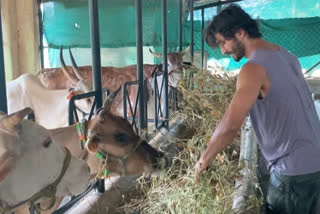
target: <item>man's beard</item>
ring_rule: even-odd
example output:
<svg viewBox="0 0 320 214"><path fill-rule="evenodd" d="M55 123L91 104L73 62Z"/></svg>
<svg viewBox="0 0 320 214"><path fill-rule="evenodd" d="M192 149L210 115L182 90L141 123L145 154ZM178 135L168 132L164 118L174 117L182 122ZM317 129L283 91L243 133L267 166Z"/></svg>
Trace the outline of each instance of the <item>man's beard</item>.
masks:
<svg viewBox="0 0 320 214"><path fill-rule="evenodd" d="M238 39L234 38L234 44L232 48L232 55L234 59L236 62L240 61L240 60L244 55L245 57L245 47Z"/></svg>

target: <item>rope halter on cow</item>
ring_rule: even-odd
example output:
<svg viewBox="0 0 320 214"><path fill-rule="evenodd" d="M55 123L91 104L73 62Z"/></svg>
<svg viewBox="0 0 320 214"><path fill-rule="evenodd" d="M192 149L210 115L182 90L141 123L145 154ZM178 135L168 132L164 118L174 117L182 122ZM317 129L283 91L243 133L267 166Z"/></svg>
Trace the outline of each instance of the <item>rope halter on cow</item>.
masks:
<svg viewBox="0 0 320 214"><path fill-rule="evenodd" d="M81 122L77 123L76 125L76 129L80 139L80 147L83 151L84 150L84 146L86 141L87 135L87 121L86 119L82 119Z"/></svg>
<svg viewBox="0 0 320 214"><path fill-rule="evenodd" d="M101 160L100 170L99 171L96 177L99 178L104 177L102 178L107 178L110 174L108 169L107 168L107 159L110 158L116 160L120 162L122 176L126 176L126 171L125 162L130 155L136 150L143 141L140 139L134 148L127 153L127 154L122 157L117 157L98 149L97 153L95 154L97 158ZM84 119L79 123L76 124L77 133L78 133L80 140L80 148L84 150L84 144L85 146L88 142L87 135L87 120ZM101 171L104 170L103 176L101 176Z"/></svg>
<svg viewBox="0 0 320 214"><path fill-rule="evenodd" d="M52 183L45 187L41 190L32 196L28 199L18 203L18 204L11 206L7 205L9 204L3 200L0 199L0 214L8 213L18 207L26 203L28 203L36 208L38 212L45 211L51 209L54 205L56 201L56 197L57 185L59 184L66 172L70 163L71 158L71 154L69 150L65 147L66 153L66 154L61 171L57 179ZM36 206L36 203L42 198L48 198L52 201L50 201L50 205L46 208L41 208L40 206Z"/></svg>
<svg viewBox="0 0 320 214"><path fill-rule="evenodd" d="M122 176L126 176L126 171L125 162L130 156L144 141L140 139L139 139L138 143L126 154L122 157L118 157L104 151L98 148L97 147L96 157L102 161L100 167L101 168L105 170L104 172L104 176L105 178L109 176L109 171L107 168L107 162L108 158L115 160L118 160L120 163L121 170L121 174ZM100 174L102 173L98 173L97 177L100 177ZM86 144L87 144L90 139L89 138L86 142ZM98 146L97 144L96 146Z"/></svg>

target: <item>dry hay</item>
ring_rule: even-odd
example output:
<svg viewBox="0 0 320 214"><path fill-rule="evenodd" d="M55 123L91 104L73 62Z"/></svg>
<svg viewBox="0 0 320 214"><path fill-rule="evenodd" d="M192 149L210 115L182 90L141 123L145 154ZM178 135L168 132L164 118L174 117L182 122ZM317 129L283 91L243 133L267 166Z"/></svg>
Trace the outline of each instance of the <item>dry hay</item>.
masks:
<svg viewBox="0 0 320 214"><path fill-rule="evenodd" d="M174 157L172 166L167 171L162 171L158 177L149 178L143 176L138 180L138 184L133 194L127 197L129 199L122 208L128 213L147 213L158 214L163 213L188 214L231 213L233 194L235 190L234 186L235 178L239 177L238 159L240 150L240 136L238 136L233 144L223 152L216 157L209 169L204 172L200 175L200 184L195 184L194 179L195 165L212 134L218 122L222 117L234 93L235 89L236 77L231 77L227 75L219 76L211 76L205 71L199 70L189 66L188 72L184 81L180 82L179 89L183 96L183 100L180 104L183 113L188 116L188 124L193 125L195 130L194 136L190 139L177 139L176 145L182 148L180 152ZM250 203L250 209L256 213L261 201L254 197ZM194 86L190 86L189 76L193 76L194 82Z"/></svg>

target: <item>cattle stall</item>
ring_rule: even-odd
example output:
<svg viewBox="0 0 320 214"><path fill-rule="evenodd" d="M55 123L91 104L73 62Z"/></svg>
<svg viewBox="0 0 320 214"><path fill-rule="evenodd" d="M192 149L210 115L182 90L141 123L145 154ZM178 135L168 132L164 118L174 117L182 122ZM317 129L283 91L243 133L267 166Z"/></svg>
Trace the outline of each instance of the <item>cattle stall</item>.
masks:
<svg viewBox="0 0 320 214"><path fill-rule="evenodd" d="M166 74L167 73L166 68L167 70L166 60L167 56L166 55L166 43L165 39L163 41L164 47L163 52L164 66L164 74ZM166 38L166 13L164 13L163 18L163 24L162 26L164 30L163 31L163 38L165 38ZM168 81L166 80L164 81L165 85L164 89L165 91L165 97L167 97L166 93L167 95L166 88L168 87L166 82ZM165 0L162 6L164 8L163 11L166 11L166 5ZM164 108L164 115L168 114L167 110L166 109L168 108ZM165 119L167 125L165 124L163 125L168 126L168 119ZM137 44L139 44L139 40L138 38ZM165 102L167 102L167 98L165 98ZM69 117L71 118L70 121L71 121L73 117ZM139 26L139 21L137 21L137 22ZM72 111L72 107L70 111L71 113ZM164 118L167 118L167 116L164 116ZM138 60L139 62L139 58L138 56ZM165 106L167 105L169 104L165 104ZM139 20L139 19L140 18L136 19ZM179 31L182 32L182 30ZM182 47L178 48L181 49L181 48ZM182 2L181 0L180 3ZM138 68L139 70L139 65ZM138 12L137 14L139 14ZM179 28L181 28L180 26ZM139 34L138 32L137 34ZM79 97L81 97L80 95ZM139 57L139 54L138 55ZM141 122L141 119L140 120ZM140 126L141 128L141 125Z"/></svg>
<svg viewBox="0 0 320 214"><path fill-rule="evenodd" d="M207 69L211 64L206 60L214 57L220 59L227 73L240 67L244 62L237 64L231 60L222 57L218 50L211 50L203 40L203 30L208 19L208 14L214 10L208 10L213 7L216 14L226 4L234 2L242 3L238 0L222 1L186 1L180 0L175 2L177 7L172 9L172 1L162 0L157 11L162 13L156 20L158 26L153 35L145 35L143 18L145 14L149 15L144 8L143 0L136 0L134 6L130 6L131 14L136 14L136 19L134 24L136 38L129 40L136 44L137 48L123 51L120 60L113 60L119 64L113 67L128 65L119 63L121 60L125 61L126 51L131 50L130 63L136 60L137 81L126 82L122 90L123 99L127 101L128 90L124 89L133 85L138 85L139 102L128 108L133 108L131 112L139 112L139 118L131 115L126 115L139 135L145 129L148 123L147 117L144 111L146 103L141 102L144 98L143 64L145 60L159 63L157 59L148 57L148 49L152 48L156 52L162 52L161 59L163 61L164 81L160 84L160 88L164 88L165 106L162 112L150 121L155 122L161 120L160 125L155 137L150 140L154 147L171 150L171 159L175 156L176 149L174 144L166 148L165 142L176 142L174 134L180 134L177 130L192 133L185 125L183 119L172 118L171 111L168 107L168 62L169 54L174 46L181 52L188 44L192 44L189 62L196 64L198 68ZM37 69L32 69L46 65L56 65L60 63L55 59L51 61L44 57L43 53L46 51L51 53L52 58L57 55L57 51L60 46L55 43L46 44L42 41L44 34L50 32L50 29L42 29L43 25L52 23L43 17L49 15L48 11L41 9L44 4L52 6L56 1L63 14L68 11L72 14L73 9L71 1L63 0L38 0L38 5L27 1L22 4L7 0L2 5L5 23L3 32L5 67L9 71L0 75L0 110L5 111L6 105L5 98L5 74L8 81L23 72L35 73ZM92 79L94 83L94 92L88 94L76 96L71 99L70 112L70 124L74 123L74 104L77 99L98 96L94 105L96 109L101 107L104 90L109 94L108 89L102 89L100 71L105 65L103 61L113 49L112 45L104 45L104 34L99 34L100 29L104 33L106 28L101 28L106 22L106 18L98 19L103 12L99 11L99 6L105 4L100 1L89 0L86 10L89 14L85 19L91 18L88 26L77 20L73 22L72 28L82 39L81 28L90 27L90 41L79 45L70 43L65 47L71 47L75 55L76 60L79 65L84 65L91 60L93 66ZM124 196L128 199L127 190L133 187L137 179L137 176L118 177L114 176L104 180L106 191L103 195L104 187L100 185L100 189L94 189L85 197L57 210L55 213L117 213ZM248 171L243 171L244 180L236 184L249 189L242 188L235 198L233 206L236 210L244 204L244 199L254 194L255 188L252 183L256 184L256 170L266 176L261 166L255 169L258 154L256 148L250 148L255 144L251 128L242 131L249 139L244 138L241 150L239 165L245 162ZM288 32L293 29L282 28L281 34L269 26L283 27L290 25L294 26L302 23L306 27L302 30L309 35L318 35L318 30L315 26L319 21L317 17L304 17L304 20L277 20L271 21L262 16L261 21L262 30L269 39L288 37ZM307 50L298 42L293 43L286 40L281 44L287 44L301 59L304 69L317 66L319 51L315 45ZM188 78L192 90L200 86L193 83L193 77L194 73L190 72ZM317 93L318 81L308 80L309 87L317 88L313 92ZM294 32L296 36L291 38L304 38L306 44L311 44L308 40L301 36L301 32ZM162 92L158 92L154 102L160 104ZM172 36L172 22L177 23L176 34ZM83 0L74 4L82 8ZM99 202L103 203L102 207L91 205ZM155 46L150 42L149 38L154 38ZM153 112L162 111L160 105ZM81 47L87 47L86 52L81 52ZM22 13L12 13L13 8ZM92 54L92 59L86 59L88 54ZM14 17L14 21L9 21L9 17ZM26 24L26 20L34 20L30 23ZM187 18L187 9L191 14ZM313 54L316 58L307 58ZM14 35L18 31L21 36ZM131 213L139 213L138 209ZM1 65L1 50L0 52L0 67ZM90 51L88 44L93 47ZM32 19L25 19L32 15ZM120 38L120 34L113 33ZM131 59L134 54L137 58ZM92 108L90 114L95 112ZM39 18L35 16L38 12ZM40 46L37 42L33 41L40 41ZM70 199L66 198L65 203ZM26 12L22 14L24 8ZM67 60L67 64L72 62ZM41 23L38 27L37 22ZM155 80L154 85L158 84ZM167 139L158 139L162 137ZM175 43L171 42L176 39ZM66 7L62 6L66 3ZM134 107L138 107L136 111Z"/></svg>

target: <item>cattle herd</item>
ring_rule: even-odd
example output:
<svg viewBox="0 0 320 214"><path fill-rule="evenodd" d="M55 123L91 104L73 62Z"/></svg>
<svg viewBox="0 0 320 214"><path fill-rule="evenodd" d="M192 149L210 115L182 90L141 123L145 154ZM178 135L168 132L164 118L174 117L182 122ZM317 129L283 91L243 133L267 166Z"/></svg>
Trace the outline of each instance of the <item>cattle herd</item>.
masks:
<svg viewBox="0 0 320 214"><path fill-rule="evenodd" d="M0 113L0 213L23 213L28 212L27 204L33 204L41 202L40 206L51 208L45 212L50 213L57 208L63 196L77 194L84 191L90 181L95 178L101 166L101 160L97 158L97 154L108 155L107 163L108 169L112 174L127 175L137 175L143 173L152 173L164 166L168 162L164 154L156 150L137 136L129 122L122 117L123 112L121 96L117 96L122 85L126 82L136 80L136 64L120 68L110 67L102 67L102 86L108 88L112 92L104 102L103 106L92 119L86 122L83 129L84 135L79 134L79 123L68 127L68 103L71 96L92 91L92 73L90 66L77 66L70 50L72 66L65 66L61 47L60 54L61 68L43 69L36 74L23 74L18 78L7 83L7 92L8 114ZM175 88L182 75L182 57L186 51L175 53L168 53L168 63L169 85ZM160 66L145 64L143 70L147 80L149 93L153 95L154 85L153 77L161 84L162 76L153 75L154 71ZM90 98L76 101L77 108L84 112L89 112L94 101ZM134 86L129 89L130 102L135 105L138 88ZM35 122L23 119L32 112L35 116ZM162 55L149 51L158 58ZM84 141L84 146L78 143Z"/></svg>

